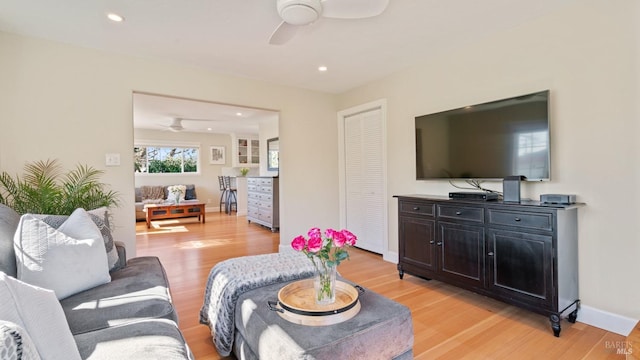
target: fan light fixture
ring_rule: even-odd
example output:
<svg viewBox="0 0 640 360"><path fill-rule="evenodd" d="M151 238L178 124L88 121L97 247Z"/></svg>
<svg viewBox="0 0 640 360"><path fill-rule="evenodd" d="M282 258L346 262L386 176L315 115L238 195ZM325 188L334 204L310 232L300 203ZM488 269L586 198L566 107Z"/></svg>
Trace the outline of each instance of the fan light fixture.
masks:
<svg viewBox="0 0 640 360"><path fill-rule="evenodd" d="M319 0L285 0L277 2L277 9L282 19L287 23L293 25L307 25L317 20L322 12L322 7Z"/></svg>
<svg viewBox="0 0 640 360"><path fill-rule="evenodd" d="M321 17L328 18L349 20L350 19L364 19L380 15L387 7L389 0L275 0L277 11L282 20L272 33L269 39L269 44L274 45L282 45L294 38L301 25L309 25L317 21L321 22Z"/></svg>
<svg viewBox="0 0 640 360"><path fill-rule="evenodd" d="M173 119L170 125L168 127L170 131L177 132L184 130L184 128L182 124L182 119L178 118L174 118L176 119Z"/></svg>

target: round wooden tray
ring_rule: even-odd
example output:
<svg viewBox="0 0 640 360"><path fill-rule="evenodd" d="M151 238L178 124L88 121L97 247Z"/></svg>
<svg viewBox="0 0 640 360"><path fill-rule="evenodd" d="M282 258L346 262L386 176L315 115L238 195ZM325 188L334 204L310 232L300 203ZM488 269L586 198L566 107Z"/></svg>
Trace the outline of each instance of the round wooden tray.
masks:
<svg viewBox="0 0 640 360"><path fill-rule="evenodd" d="M305 279L288 284L279 290L277 302L269 302L270 309L277 312L284 319L293 323L311 326L323 326L336 324L348 320L357 314L360 310L359 293L365 291L360 287L355 287L342 281L336 281L335 289L336 291L336 300L333 304L323 305L319 305L315 303L314 279Z"/></svg>

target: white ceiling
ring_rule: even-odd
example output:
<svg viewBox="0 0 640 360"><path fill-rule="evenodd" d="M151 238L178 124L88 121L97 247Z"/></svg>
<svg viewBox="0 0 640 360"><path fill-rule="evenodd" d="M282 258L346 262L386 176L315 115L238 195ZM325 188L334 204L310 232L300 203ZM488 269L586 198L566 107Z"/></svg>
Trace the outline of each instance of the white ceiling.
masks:
<svg viewBox="0 0 640 360"><path fill-rule="evenodd" d="M280 20L273 0L0 0L0 31L54 40L86 47L197 66L225 73L291 86L331 93L340 93L388 75L455 47L460 47L554 11L578 0L392 0L384 13L378 17L356 20L342 20L322 18L315 23L307 26L289 42L280 46L268 45L268 39ZM105 19L106 12L115 12L125 17L124 23L115 23ZM326 65L330 70L322 74L316 70L319 65Z"/></svg>
<svg viewBox="0 0 640 360"><path fill-rule="evenodd" d="M579 0L391 0L387 8L380 16L357 20L320 19L311 25L304 26L292 40L283 45L268 45L269 36L281 21L276 9L277 0L0 0L0 31L53 40L85 47L210 69L219 72L284 85L331 93L340 93L383 77L442 53L460 47L552 12ZM216 120L207 122L183 121L184 128L204 132L209 127L215 127L214 132L250 132L249 128L234 128L229 126L240 125L257 128L255 121L262 116L270 117L275 114L204 103L196 104L177 99L139 95L134 116L134 127L165 129L174 117ZM123 23L115 23L105 18L108 12L114 12L126 17ZM234 117L237 111L246 114L245 123ZM328 72L316 71L319 65L328 66Z"/></svg>
<svg viewBox="0 0 640 360"><path fill-rule="evenodd" d="M183 131L188 132L254 134L258 134L260 122L277 120L279 115L274 111L207 102L193 100L139 93L133 93L133 116L135 128L170 131L169 126L176 117L182 119Z"/></svg>

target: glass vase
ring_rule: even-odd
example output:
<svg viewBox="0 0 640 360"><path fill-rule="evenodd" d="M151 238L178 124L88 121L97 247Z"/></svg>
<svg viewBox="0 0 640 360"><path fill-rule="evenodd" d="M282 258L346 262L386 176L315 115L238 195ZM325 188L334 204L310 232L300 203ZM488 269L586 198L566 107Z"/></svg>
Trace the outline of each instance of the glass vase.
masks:
<svg viewBox="0 0 640 360"><path fill-rule="evenodd" d="M316 304L323 305L331 304L335 302L335 293L336 271L336 266L330 266L322 263L317 272L314 280L315 300Z"/></svg>

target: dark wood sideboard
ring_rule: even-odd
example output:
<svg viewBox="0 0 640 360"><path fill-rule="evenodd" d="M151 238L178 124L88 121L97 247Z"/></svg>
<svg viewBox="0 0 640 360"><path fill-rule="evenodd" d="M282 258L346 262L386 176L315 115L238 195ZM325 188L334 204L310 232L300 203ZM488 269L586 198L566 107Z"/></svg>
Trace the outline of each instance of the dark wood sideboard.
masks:
<svg viewBox="0 0 640 360"><path fill-rule="evenodd" d="M445 197L418 195L397 195L398 204L399 254L398 270L401 280L405 272L420 277L442 281L548 316L555 336L559 336L561 330L560 321L565 313L567 321L575 322L580 304L578 294L578 258L577 211L581 204L565 205L548 205L533 201L523 201L515 204L498 201L451 199Z"/></svg>

